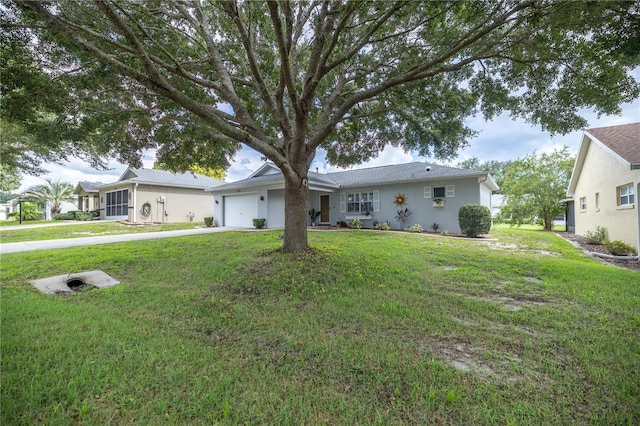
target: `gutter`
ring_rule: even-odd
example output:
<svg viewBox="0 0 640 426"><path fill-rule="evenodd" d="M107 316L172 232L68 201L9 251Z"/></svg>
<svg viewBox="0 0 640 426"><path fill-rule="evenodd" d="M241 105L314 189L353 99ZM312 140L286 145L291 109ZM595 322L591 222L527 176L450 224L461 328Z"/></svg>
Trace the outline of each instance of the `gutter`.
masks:
<svg viewBox="0 0 640 426"><path fill-rule="evenodd" d="M640 255L640 210L639 205L640 207L640 200L639 202L638 197L640 194L640 179L636 182L635 201L635 205L637 217L637 251Z"/></svg>

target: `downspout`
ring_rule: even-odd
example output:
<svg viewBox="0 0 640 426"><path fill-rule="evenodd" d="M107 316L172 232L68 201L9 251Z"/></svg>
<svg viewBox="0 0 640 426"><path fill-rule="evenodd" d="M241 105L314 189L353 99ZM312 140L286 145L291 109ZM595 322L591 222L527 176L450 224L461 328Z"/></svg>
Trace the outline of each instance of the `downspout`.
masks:
<svg viewBox="0 0 640 426"><path fill-rule="evenodd" d="M640 200L639 202L638 197L640 194L640 178L636 184L635 199L635 206L637 217L637 244L638 260L640 263L640 210L639 205L640 207Z"/></svg>
<svg viewBox="0 0 640 426"><path fill-rule="evenodd" d="M135 183L133 190L133 223L137 223L137 188L139 184L140 183Z"/></svg>

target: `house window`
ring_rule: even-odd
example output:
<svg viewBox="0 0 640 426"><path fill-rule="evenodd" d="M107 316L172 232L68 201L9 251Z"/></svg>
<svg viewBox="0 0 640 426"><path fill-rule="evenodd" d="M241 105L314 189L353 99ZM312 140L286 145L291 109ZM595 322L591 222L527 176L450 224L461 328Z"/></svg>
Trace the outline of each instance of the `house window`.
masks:
<svg viewBox="0 0 640 426"><path fill-rule="evenodd" d="M353 213L378 212L380 211L380 190L372 190L372 191L349 193L340 193L340 212Z"/></svg>
<svg viewBox="0 0 640 426"><path fill-rule="evenodd" d="M424 186L424 199L437 198L451 198L455 197L455 185L445 185L447 186L438 187Z"/></svg>
<svg viewBox="0 0 640 426"><path fill-rule="evenodd" d="M627 184L617 188L618 196L618 206L624 206L633 205L635 200L634 188L633 184Z"/></svg>
<svg viewBox="0 0 640 426"><path fill-rule="evenodd" d="M580 200L580 210L582 211L586 211L587 207L586 197L581 197Z"/></svg>
<svg viewBox="0 0 640 426"><path fill-rule="evenodd" d="M445 187L434 187L433 190L433 197L436 198L445 198Z"/></svg>
<svg viewBox="0 0 640 426"><path fill-rule="evenodd" d="M370 192L352 193L347 193L347 213L356 213L373 212L373 191Z"/></svg>
<svg viewBox="0 0 640 426"><path fill-rule="evenodd" d="M105 216L124 216L128 215L128 189L120 190L106 193L106 209Z"/></svg>

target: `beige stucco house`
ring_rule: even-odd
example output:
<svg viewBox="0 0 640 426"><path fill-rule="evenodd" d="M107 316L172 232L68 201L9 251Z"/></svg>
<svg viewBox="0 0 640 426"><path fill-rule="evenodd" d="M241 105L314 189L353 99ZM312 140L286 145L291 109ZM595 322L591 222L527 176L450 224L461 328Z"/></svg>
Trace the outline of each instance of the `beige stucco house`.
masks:
<svg viewBox="0 0 640 426"><path fill-rule="evenodd" d="M79 211L89 212L99 210L100 208L100 198L98 186L103 184L100 182L91 182L81 181L75 186L74 194L78 196L78 203L77 207Z"/></svg>
<svg viewBox="0 0 640 426"><path fill-rule="evenodd" d="M567 195L573 198L575 205L575 233L583 236L589 231L594 232L598 226L607 228L609 240L620 240L640 249L640 210L638 206L638 194L640 190L640 122L623 125L588 129L584 133L571 177Z"/></svg>
<svg viewBox="0 0 640 426"><path fill-rule="evenodd" d="M116 182L98 185L100 218L105 219L125 220L134 223L166 223L196 221L203 221L203 217L212 216L213 208L211 193L203 191L220 185L224 182L199 174L189 173L177 173L161 170L128 168Z"/></svg>

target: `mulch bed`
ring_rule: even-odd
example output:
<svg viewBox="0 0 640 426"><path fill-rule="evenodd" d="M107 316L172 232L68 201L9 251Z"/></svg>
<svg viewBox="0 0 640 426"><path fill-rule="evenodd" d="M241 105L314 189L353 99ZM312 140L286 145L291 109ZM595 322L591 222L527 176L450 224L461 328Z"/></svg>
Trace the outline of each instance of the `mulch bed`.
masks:
<svg viewBox="0 0 640 426"><path fill-rule="evenodd" d="M563 232L556 233L567 240L572 242L584 250L590 252L609 254L603 245L599 245L587 244L584 237L573 233ZM640 272L640 262L632 260L617 260L601 258L602 257L593 256L597 259L603 262L619 267Z"/></svg>

